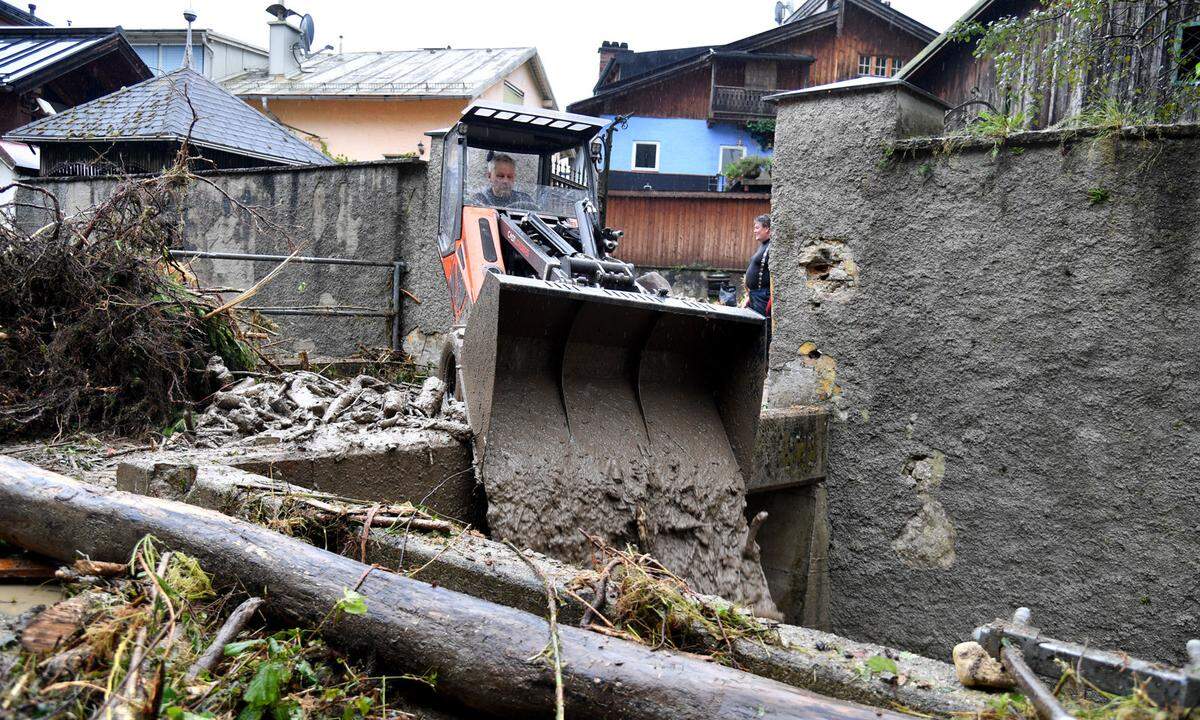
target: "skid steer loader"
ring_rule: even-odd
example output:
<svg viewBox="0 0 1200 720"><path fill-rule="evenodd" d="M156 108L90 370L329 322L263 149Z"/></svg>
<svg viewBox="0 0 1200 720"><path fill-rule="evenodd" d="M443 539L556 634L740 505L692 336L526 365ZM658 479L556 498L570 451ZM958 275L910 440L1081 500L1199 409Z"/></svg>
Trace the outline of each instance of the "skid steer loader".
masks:
<svg viewBox="0 0 1200 720"><path fill-rule="evenodd" d="M606 176L613 128L605 119L477 100L442 137L439 246L456 326L443 351L440 373L449 390L465 401L492 534L568 560L585 563L594 548L584 533L614 545L636 544L700 590L763 606L770 603L741 512L762 395L762 317L751 311L669 296L663 284L637 278L633 266L612 256L621 234L600 222L597 180ZM509 192L488 177L498 162L517 177ZM604 155L601 169L593 154Z"/></svg>

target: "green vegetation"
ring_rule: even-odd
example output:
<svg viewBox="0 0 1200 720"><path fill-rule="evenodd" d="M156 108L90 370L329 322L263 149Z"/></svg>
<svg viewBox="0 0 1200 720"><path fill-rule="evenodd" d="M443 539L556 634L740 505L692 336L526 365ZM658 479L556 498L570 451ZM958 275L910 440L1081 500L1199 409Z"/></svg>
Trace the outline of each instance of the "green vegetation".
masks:
<svg viewBox="0 0 1200 720"><path fill-rule="evenodd" d="M173 552L165 562L153 538L145 538L132 555L128 576L111 578L88 590L93 613L82 629L53 651L50 658L23 652L9 677L0 679L0 696L8 701L5 707L17 717L91 717L107 702L113 717L158 717L170 720L293 720L325 718L332 720L378 720L408 717L412 693L425 693L437 683L436 675L376 675L327 646L316 630L256 628L225 645L214 669L189 678L188 670L213 640L225 617L242 598L215 590L213 580L194 558ZM348 588L330 613L363 614L368 599ZM55 663L74 655L82 661L57 671Z"/></svg>
<svg viewBox="0 0 1200 720"><path fill-rule="evenodd" d="M763 151L773 149L776 129L776 122L773 118L766 120L754 120L746 122L746 129L748 133L759 145Z"/></svg>
<svg viewBox="0 0 1200 720"><path fill-rule="evenodd" d="M723 173L726 178L732 181L747 179L757 179L763 171L770 172L773 164L772 159L764 156L746 156L726 166Z"/></svg>

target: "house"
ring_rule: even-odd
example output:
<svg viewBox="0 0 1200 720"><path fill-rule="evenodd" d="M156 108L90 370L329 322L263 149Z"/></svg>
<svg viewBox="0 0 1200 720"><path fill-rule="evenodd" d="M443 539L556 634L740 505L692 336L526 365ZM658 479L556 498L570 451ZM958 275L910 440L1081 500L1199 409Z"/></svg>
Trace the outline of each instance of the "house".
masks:
<svg viewBox="0 0 1200 720"><path fill-rule="evenodd" d="M151 72L122 35L120 28L60 28L37 26L0 27L0 134L54 111L59 111L94 99L151 77Z"/></svg>
<svg viewBox="0 0 1200 720"><path fill-rule="evenodd" d="M192 29L192 69L210 79L218 82L252 70L268 68L268 51L209 29ZM124 35L144 62L157 74L164 74L182 67L187 36L187 29L125 29Z"/></svg>
<svg viewBox="0 0 1200 720"><path fill-rule="evenodd" d="M557 105L535 47L463 49L443 48L363 52L320 51L313 54L295 50L301 41L300 30L289 20L275 19L270 22L269 66L239 75L224 82L224 87L330 154L354 160L368 160L405 154L427 157L424 132L456 123L463 107L474 99L483 98L554 110Z"/></svg>
<svg viewBox="0 0 1200 720"><path fill-rule="evenodd" d="M36 6L32 4L28 5L29 12L24 11L9 3L0 1L0 26L48 26L49 23L35 16L34 13Z"/></svg>
<svg viewBox="0 0 1200 720"><path fill-rule="evenodd" d="M328 158L193 69L185 67L125 88L106 96L25 125L5 135L5 140L36 144L40 150L42 175L89 175L156 172L172 165L185 138L193 151L207 160L199 167L223 169L279 165L330 164Z"/></svg>
<svg viewBox="0 0 1200 720"><path fill-rule="evenodd" d="M899 78L944 100L952 108L946 117L949 130L961 127L986 110L1015 119L1016 124L1032 129L1049 127L1075 116L1104 98L1114 100L1124 114L1151 114L1162 106L1177 105L1180 112L1173 119L1197 119L1195 88L1200 81L1200 20L1197 3L1162 3L1155 0L1129 0L1119 3L1119 12L1099 18L1105 29L1088 37L1088 66L1069 73L1065 62L1054 63L1050 44L1062 46L1065 19L1043 29L1035 42L1015 46L1014 66L1021 71L1016 81L1006 84L998 74L994 57L975 58L978 39L963 40L948 30L928 46L901 71ZM1037 0L979 0L963 16L956 25L977 23L985 27L1002 18L1024 18L1041 5ZM1080 37L1081 29L1075 24L1066 31Z"/></svg>
<svg viewBox="0 0 1200 720"><path fill-rule="evenodd" d="M879 0L809 0L775 28L726 44L634 53L625 43L604 42L600 49L600 74L592 97L570 104L569 111L610 117L632 113L627 129L614 135L612 190L709 191L722 188L718 175L729 163L748 155L771 155L774 107L762 99L771 93L865 76L892 76L938 34Z"/></svg>

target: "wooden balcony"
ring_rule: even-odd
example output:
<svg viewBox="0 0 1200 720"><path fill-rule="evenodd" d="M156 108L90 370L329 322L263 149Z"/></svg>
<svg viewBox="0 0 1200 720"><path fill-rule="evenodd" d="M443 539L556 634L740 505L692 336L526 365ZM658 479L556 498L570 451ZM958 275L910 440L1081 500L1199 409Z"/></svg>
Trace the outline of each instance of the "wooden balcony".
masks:
<svg viewBox="0 0 1200 720"><path fill-rule="evenodd" d="M760 89L741 87L713 85L710 112L710 119L742 119L771 118L775 116L777 110L773 104L765 102L762 98L781 91L772 89Z"/></svg>

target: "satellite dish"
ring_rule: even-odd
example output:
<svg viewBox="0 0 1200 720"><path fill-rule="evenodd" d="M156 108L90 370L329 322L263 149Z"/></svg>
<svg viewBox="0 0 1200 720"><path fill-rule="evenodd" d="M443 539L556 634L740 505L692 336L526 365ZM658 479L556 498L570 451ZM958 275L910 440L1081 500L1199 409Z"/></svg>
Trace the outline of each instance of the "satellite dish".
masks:
<svg viewBox="0 0 1200 720"><path fill-rule="evenodd" d="M315 27L313 17L309 14L304 14L300 22L301 43L303 48L306 53L310 51L315 35Z"/></svg>

